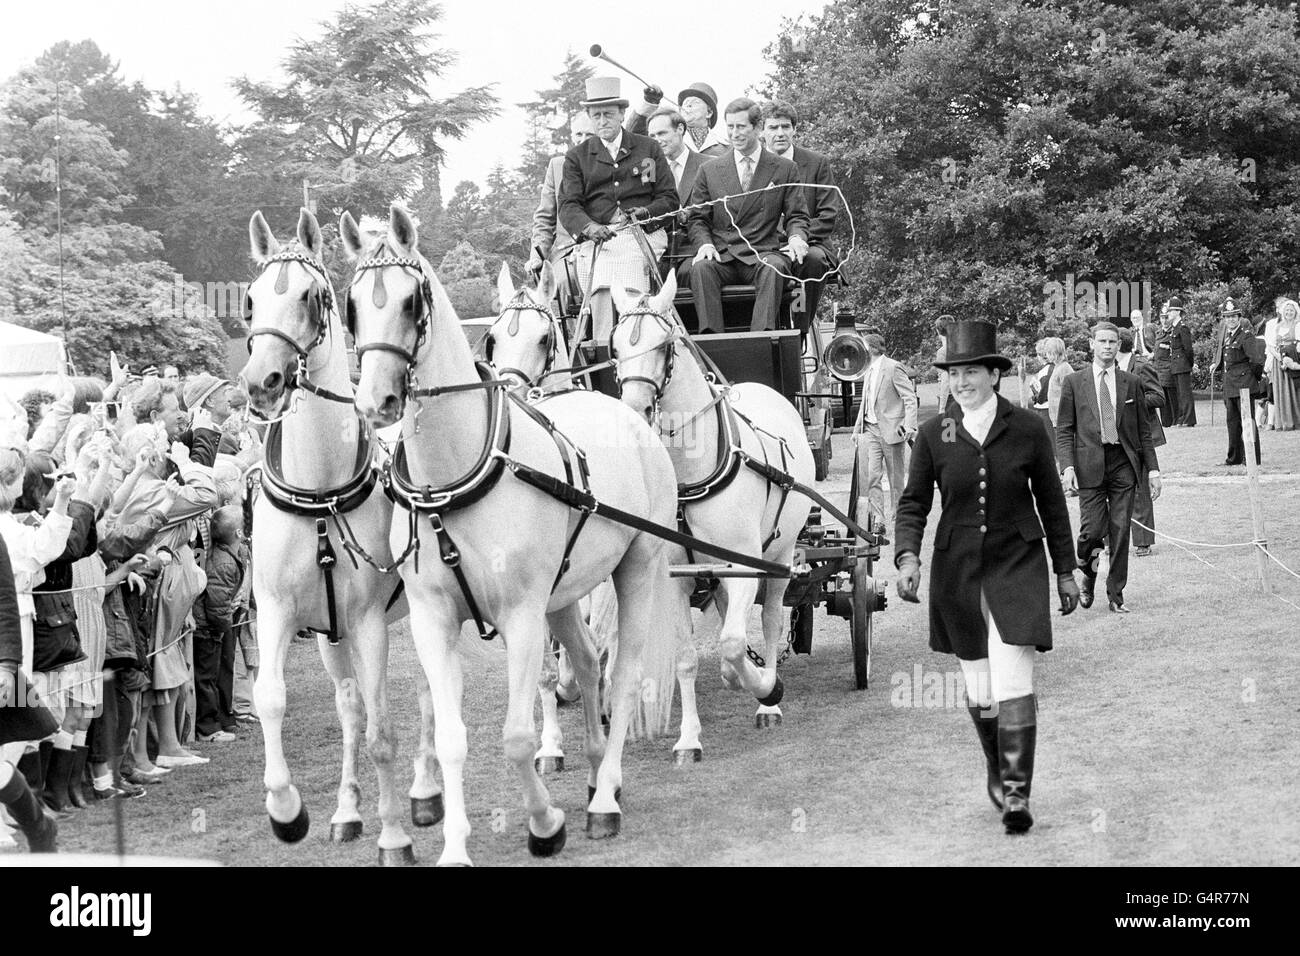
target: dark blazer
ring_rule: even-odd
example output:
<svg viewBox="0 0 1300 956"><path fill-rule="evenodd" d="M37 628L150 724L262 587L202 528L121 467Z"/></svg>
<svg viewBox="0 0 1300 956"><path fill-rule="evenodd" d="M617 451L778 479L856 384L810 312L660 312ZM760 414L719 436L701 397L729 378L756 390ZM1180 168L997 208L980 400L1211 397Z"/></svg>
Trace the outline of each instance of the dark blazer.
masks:
<svg viewBox="0 0 1300 956"><path fill-rule="evenodd" d="M686 156L682 179L677 185L679 199L683 205L688 204L700 169L710 158L683 147ZM670 227L670 241L669 254L678 257L693 257L697 249L691 241L686 223L674 220ZM679 219L688 219L688 214L684 211L679 213Z"/></svg>
<svg viewBox="0 0 1300 956"><path fill-rule="evenodd" d="M770 190L731 201L702 207L691 211L689 221L690 242L697 248L709 243L716 247L722 262L737 260L752 265L758 258L741 237L741 231L760 254L777 250L785 241L781 228L783 221L786 235L797 235L808 239L809 220L803 190L787 188ZM717 198L742 192L733 149L701 166L691 197L691 205L701 204ZM762 189L772 183L798 183L798 169L793 162L762 148L751 181L751 189ZM733 227L726 206L737 222Z"/></svg>
<svg viewBox="0 0 1300 956"><path fill-rule="evenodd" d="M1254 334L1252 330L1243 322L1231 336L1227 335L1226 325L1222 324L1218 327L1212 369L1222 373L1221 383L1225 397L1238 398L1240 388L1253 388L1262 372L1265 359L1265 345Z"/></svg>
<svg viewBox="0 0 1300 956"><path fill-rule="evenodd" d="M96 553L98 543L94 509L89 503L75 499L69 503L68 512L72 525L63 554L45 566L45 581L33 588L32 596L35 610L32 671L47 672L86 658L80 642L76 624L77 617L71 594L67 593L72 586L73 577L72 566L75 562Z"/></svg>
<svg viewBox="0 0 1300 956"><path fill-rule="evenodd" d="M1153 447L1160 447L1167 443L1167 439L1157 411L1165 406L1166 400L1163 386L1160 380L1157 368L1151 359L1134 354L1133 363L1130 367L1130 373L1139 376L1146 407L1150 413L1149 418Z"/></svg>
<svg viewBox="0 0 1300 956"><path fill-rule="evenodd" d="M673 178L662 150L656 140L624 131L617 159L612 158L603 141L597 135L570 149L565 157L560 195L559 219L570 236L579 237L585 227L594 222L608 226L619 209L628 214L636 207L647 208L651 216L660 216L677 209L679 202ZM662 221L647 226L647 231L652 232L664 227Z"/></svg>
<svg viewBox="0 0 1300 956"><path fill-rule="evenodd" d="M1100 427L1100 410L1093 378L1093 363L1065 378L1056 428L1059 457L1062 471L1074 466L1079 487L1087 488L1101 487L1105 476L1105 454ZM1143 470L1158 471L1159 467L1153 442L1146 397L1139 377L1113 368L1116 378L1116 421L1118 437L1136 475L1140 476Z"/></svg>
<svg viewBox="0 0 1300 956"><path fill-rule="evenodd" d="M839 194L832 189L820 189L810 186L803 189L804 196L810 219L808 239L810 244L828 247L832 236L840 209ZM795 145L793 152L793 160L798 170L800 182L821 184L827 186L833 185L829 159L822 154Z"/></svg>
<svg viewBox="0 0 1300 956"><path fill-rule="evenodd" d="M1192 335L1191 330L1184 322L1169 330L1170 360L1170 369L1173 374L1191 373L1194 362Z"/></svg>
<svg viewBox="0 0 1300 956"><path fill-rule="evenodd" d="M1153 332L1151 325L1144 327L1143 335L1146 348L1152 353L1151 362L1154 366L1161 387L1174 387L1171 363L1171 347L1169 330L1162 327L1156 327Z"/></svg>
<svg viewBox="0 0 1300 956"><path fill-rule="evenodd" d="M953 401L945 412L922 424L915 440L908 481L898 504L895 533L895 555L911 552L919 556L936 483L940 491L941 511L936 531L929 585L930 648L972 661L987 656L987 632L980 606L982 591L1005 643L1051 649L1048 567L1043 542L1045 536L1056 574L1071 572L1077 566L1069 514L1049 436L1040 416L998 397L996 416L982 447L962 426L963 410Z"/></svg>

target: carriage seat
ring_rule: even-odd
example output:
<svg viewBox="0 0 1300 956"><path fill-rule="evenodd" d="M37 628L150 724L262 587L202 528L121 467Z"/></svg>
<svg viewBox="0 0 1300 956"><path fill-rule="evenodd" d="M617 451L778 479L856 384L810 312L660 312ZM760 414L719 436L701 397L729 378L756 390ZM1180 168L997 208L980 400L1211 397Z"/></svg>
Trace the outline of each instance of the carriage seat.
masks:
<svg viewBox="0 0 1300 956"><path fill-rule="evenodd" d="M753 284L733 284L723 286L721 290L725 331L749 331L752 305L757 290ZM698 332L698 320L695 309L693 294L690 288L680 287L674 299L674 306L691 334ZM790 310L794 297L795 284L786 280L777 321L777 329L791 329Z"/></svg>

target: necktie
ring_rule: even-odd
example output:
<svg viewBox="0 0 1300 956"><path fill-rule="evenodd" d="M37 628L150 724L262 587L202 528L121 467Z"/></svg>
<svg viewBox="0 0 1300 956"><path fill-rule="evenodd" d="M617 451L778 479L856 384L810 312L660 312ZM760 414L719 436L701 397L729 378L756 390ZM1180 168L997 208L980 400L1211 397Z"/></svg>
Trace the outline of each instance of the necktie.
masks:
<svg viewBox="0 0 1300 956"><path fill-rule="evenodd" d="M743 171L741 179L741 186L743 191L749 190L752 181L753 169L753 163L751 157L746 156L742 158Z"/></svg>
<svg viewBox="0 0 1300 956"><path fill-rule="evenodd" d="M1113 444L1118 443L1116 428L1114 407L1107 381L1107 370L1101 370L1099 384L1099 404L1101 420L1101 430L1103 444Z"/></svg>

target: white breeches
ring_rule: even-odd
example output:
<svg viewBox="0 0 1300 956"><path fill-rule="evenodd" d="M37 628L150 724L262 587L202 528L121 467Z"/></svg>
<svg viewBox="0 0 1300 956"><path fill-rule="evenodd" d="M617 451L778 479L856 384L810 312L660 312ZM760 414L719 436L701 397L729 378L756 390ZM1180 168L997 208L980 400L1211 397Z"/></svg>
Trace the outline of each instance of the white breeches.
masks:
<svg viewBox="0 0 1300 956"><path fill-rule="evenodd" d="M988 630L988 657L973 661L959 660L964 677L969 705L989 708L996 701L1005 701L1033 694L1033 671L1036 649L1032 646L1010 645L1003 642L999 630L981 593L981 606Z"/></svg>

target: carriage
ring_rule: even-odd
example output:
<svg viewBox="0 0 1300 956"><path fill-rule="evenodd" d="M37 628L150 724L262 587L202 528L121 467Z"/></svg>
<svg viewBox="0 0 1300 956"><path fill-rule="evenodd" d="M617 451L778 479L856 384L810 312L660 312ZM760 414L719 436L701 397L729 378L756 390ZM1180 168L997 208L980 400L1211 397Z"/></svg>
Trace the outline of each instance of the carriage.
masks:
<svg viewBox="0 0 1300 956"><path fill-rule="evenodd" d="M689 341L711 367L713 377L723 384L760 383L783 395L800 413L819 482L828 476L835 422L850 424L856 411L856 388L864 373L868 356L851 311L838 309L826 327L814 320L806 336L791 326L790 311L797 289L789 281L783 294L777 330L754 332L747 330L756 289L751 285L729 285L722 289L725 332L699 336L692 291L680 288L671 302L678 319L690 334ZM844 514L812 488L798 488L815 502L799 537L791 567L778 572L763 566L765 562L697 561L671 566L671 576L695 579L694 606L706 608L721 578L745 576L787 581L783 602L789 610L788 642L782 660L791 653L812 653L814 607L849 622L856 688L868 688L874 615L886 607L885 582L872 576L885 539L882 518L865 508L859 522L856 450L848 511ZM574 377L592 388L618 398L619 388L612 366L609 343L585 339L571 348L576 370L592 370ZM556 314L568 345L589 326L575 270L565 262L556 296ZM470 340L483 337L494 318L468 321ZM650 269L655 292L672 263L667 256L662 271ZM761 668L766 662L751 648L748 656Z"/></svg>

